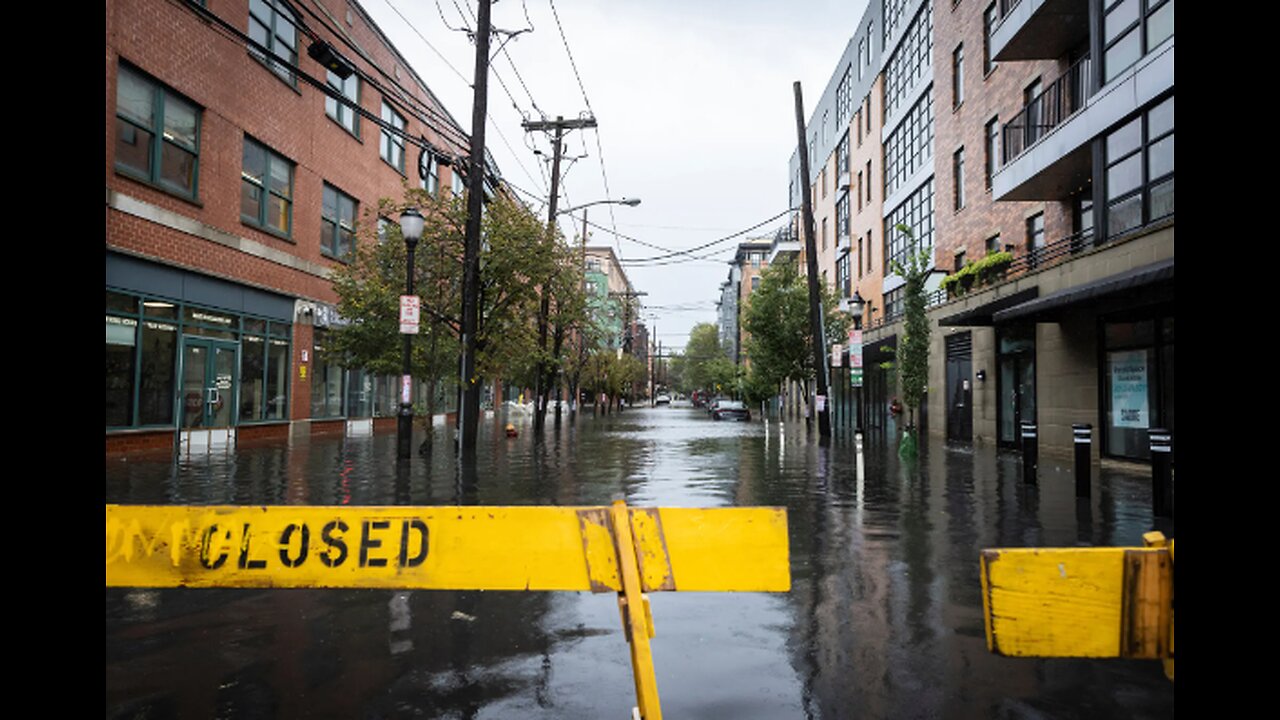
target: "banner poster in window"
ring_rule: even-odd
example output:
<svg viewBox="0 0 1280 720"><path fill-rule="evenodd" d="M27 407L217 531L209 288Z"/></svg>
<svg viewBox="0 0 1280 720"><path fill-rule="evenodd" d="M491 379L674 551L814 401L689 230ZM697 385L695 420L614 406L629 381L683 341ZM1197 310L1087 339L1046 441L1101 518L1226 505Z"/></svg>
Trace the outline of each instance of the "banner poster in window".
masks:
<svg viewBox="0 0 1280 720"><path fill-rule="evenodd" d="M1109 353L1111 372L1113 426L1119 428L1133 428L1144 429L1149 427L1148 384L1147 355L1145 350L1125 352L1115 352Z"/></svg>

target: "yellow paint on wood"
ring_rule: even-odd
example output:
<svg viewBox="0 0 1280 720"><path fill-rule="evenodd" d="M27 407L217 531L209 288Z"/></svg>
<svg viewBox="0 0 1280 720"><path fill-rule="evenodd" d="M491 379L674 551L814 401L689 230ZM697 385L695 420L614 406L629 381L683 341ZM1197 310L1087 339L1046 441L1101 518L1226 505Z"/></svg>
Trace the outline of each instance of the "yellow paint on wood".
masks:
<svg viewBox="0 0 1280 720"><path fill-rule="evenodd" d="M634 544L629 513L624 501L619 500L614 503L610 510L618 551L619 568L623 586L623 599L624 623L630 648L639 714L645 720L660 720L662 716L649 640L651 636L650 621L646 616L636 553L628 551Z"/></svg>
<svg viewBox="0 0 1280 720"><path fill-rule="evenodd" d="M982 553L982 578L985 620L990 651L1003 655L1033 657L1150 657L1150 642L1136 642L1124 633L1137 629L1126 619L1125 609L1135 607L1133 601L1126 605L1126 588L1136 586L1126 573L1126 555L1143 565L1150 560L1153 568L1159 568L1164 549L1072 548L1068 549L1013 549L987 550ZM1160 584L1158 580L1136 583L1144 592ZM1148 609L1153 601L1143 594L1136 604ZM1148 628L1152 625L1144 620L1140 627Z"/></svg>
<svg viewBox="0 0 1280 720"><path fill-rule="evenodd" d="M606 508L540 507L335 507L131 506L107 505L106 510L106 573L108 586L163 587L342 587L361 588L618 591L622 589L614 540L617 529ZM627 544L634 558L643 556L649 579L641 584L646 590L787 591L790 584L785 511L777 508L708 509L629 509L637 539Z"/></svg>

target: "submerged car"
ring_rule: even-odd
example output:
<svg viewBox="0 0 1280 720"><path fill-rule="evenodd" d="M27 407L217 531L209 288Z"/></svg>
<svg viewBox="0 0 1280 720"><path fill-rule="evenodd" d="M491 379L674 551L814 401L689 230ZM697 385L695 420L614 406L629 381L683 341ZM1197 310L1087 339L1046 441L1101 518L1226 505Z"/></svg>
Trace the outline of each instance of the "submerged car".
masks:
<svg viewBox="0 0 1280 720"><path fill-rule="evenodd" d="M722 400L717 404L711 414L715 420L726 420L751 421L750 413L744 402L740 401L726 400Z"/></svg>
<svg viewBox="0 0 1280 720"><path fill-rule="evenodd" d="M664 394L659 394L655 399L655 405L669 405L671 402L671 396Z"/></svg>

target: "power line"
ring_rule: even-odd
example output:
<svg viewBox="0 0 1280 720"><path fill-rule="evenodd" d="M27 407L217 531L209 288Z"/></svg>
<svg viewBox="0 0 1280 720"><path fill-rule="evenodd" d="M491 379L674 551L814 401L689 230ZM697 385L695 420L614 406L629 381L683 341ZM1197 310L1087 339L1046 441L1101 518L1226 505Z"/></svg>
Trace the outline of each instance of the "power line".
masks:
<svg viewBox="0 0 1280 720"><path fill-rule="evenodd" d="M673 252L665 256L656 256L648 258L635 258L619 261L630 263L650 262L667 260L676 257L690 254L734 239L768 224L789 213L793 210L789 208L765 220L750 227L727 236L689 249Z"/></svg>

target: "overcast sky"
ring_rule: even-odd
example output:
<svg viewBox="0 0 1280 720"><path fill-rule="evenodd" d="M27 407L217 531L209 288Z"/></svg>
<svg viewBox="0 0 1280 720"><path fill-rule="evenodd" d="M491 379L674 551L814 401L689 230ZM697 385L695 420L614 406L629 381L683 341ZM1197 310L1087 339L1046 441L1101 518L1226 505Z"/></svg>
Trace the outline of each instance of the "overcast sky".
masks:
<svg viewBox="0 0 1280 720"><path fill-rule="evenodd" d="M599 129L568 133L566 157L587 156L562 166L561 209L602 199L641 198L640 207L599 205L588 210L590 222L665 249L680 250L702 245L755 225L787 209L788 163L796 144L793 81L802 82L806 120L824 89L868 0L552 0L583 85L580 89L548 0L501 0L493 4L492 25L503 30L534 29L513 38L495 58L490 75L486 143L506 180L545 199L549 191L551 142L544 133L525 133L521 120L561 115L568 118L593 110ZM359 0L465 130L470 131L474 47L464 33L446 27L474 26L475 0ZM694 323L715 321L715 303L736 245L746 237L714 245L714 259L646 267L643 263L624 266L643 303L645 324L656 325L664 350L682 348ZM659 255L663 252L592 227L589 243L612 246L623 260ZM573 239L582 225L579 211L574 229L566 215L560 226ZM750 235L762 234L783 224L782 217Z"/></svg>

